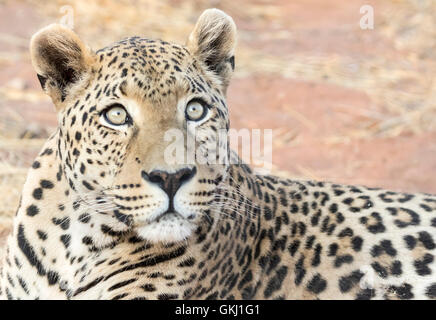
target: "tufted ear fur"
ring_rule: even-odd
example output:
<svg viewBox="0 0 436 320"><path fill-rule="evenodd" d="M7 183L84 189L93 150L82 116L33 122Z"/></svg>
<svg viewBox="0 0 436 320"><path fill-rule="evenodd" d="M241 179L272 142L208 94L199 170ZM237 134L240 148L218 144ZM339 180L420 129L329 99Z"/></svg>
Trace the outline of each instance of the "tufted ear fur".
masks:
<svg viewBox="0 0 436 320"><path fill-rule="evenodd" d="M187 45L191 52L199 57L209 68L217 74L222 81L224 91L226 91L228 85L235 66L234 52L236 45L236 27L232 18L222 11L217 9L206 9L199 18L192 32L189 37Z"/></svg>
<svg viewBox="0 0 436 320"><path fill-rule="evenodd" d="M52 24L41 30L32 37L30 46L31 60L41 85L44 90L52 99L57 108L60 108L60 104L65 100L71 86L81 80L94 62L94 54L87 48L73 31L59 24Z"/></svg>

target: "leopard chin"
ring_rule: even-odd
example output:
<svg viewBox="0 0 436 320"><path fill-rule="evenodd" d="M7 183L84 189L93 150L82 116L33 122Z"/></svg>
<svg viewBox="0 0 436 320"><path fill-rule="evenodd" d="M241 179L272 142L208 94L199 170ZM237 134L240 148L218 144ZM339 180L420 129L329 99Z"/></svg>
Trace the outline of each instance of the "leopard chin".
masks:
<svg viewBox="0 0 436 320"><path fill-rule="evenodd" d="M154 220L152 222L140 224L134 227L137 236L147 241L154 243L173 243L187 240L192 235L196 228L195 224L189 221L176 212L171 212L165 214Z"/></svg>

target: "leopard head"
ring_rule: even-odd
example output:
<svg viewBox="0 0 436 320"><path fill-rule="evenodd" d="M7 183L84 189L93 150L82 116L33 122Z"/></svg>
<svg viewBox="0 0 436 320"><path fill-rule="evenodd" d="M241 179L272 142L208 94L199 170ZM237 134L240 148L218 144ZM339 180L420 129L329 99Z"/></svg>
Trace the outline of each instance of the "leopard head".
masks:
<svg viewBox="0 0 436 320"><path fill-rule="evenodd" d="M219 183L227 173L229 152L227 133L229 126L226 92L234 67L234 53L236 42L236 28L232 19L219 9L208 9L201 15L185 46L159 40L131 37L96 51L85 45L73 31L60 25L51 25L34 35L31 42L31 58L43 89L51 97L58 114L58 150L64 174L73 192L84 198L94 195L112 204L113 216L140 237L151 242L170 242L186 240L201 225L214 218L215 213L209 209Z"/></svg>

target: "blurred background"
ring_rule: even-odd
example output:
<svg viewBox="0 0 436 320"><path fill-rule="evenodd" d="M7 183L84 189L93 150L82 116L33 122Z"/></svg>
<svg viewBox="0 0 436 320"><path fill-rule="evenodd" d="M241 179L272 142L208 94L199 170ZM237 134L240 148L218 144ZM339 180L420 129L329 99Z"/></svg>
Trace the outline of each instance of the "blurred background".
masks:
<svg viewBox="0 0 436 320"><path fill-rule="evenodd" d="M273 173L292 178L322 180L387 188L398 191L436 193L436 27L436 1L430 0L292 0L213 0L207 1L149 0L6 1L0 0L0 243L9 230L29 165L56 124L54 108L48 97L43 94L31 65L28 52L29 39L39 28L61 20L65 13L63 6L72 9L75 31L95 50L127 36L137 35L184 43L199 15L205 8L214 7L222 9L233 17L239 29L239 43L236 56L236 72L228 93L232 128L273 129ZM362 15L359 9L364 5L372 5L375 14L374 29L362 30L359 25Z"/></svg>

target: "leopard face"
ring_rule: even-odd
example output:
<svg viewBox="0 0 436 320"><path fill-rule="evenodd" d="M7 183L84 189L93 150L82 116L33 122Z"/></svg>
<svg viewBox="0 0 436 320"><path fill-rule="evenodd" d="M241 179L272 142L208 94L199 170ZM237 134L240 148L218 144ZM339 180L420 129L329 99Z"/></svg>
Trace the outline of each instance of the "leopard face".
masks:
<svg viewBox="0 0 436 320"><path fill-rule="evenodd" d="M59 168L78 197L96 210L103 222L117 231L134 230L139 237L154 242L173 242L187 239L198 226L212 221L214 213L207 209L213 199L217 186L227 171L228 140L226 135L229 125L225 94L234 66L235 26L231 18L220 11L213 11L199 19L185 46L137 37L128 38L95 52L87 48L72 31L58 25L52 25L42 30L33 37L31 46L32 60L43 88L52 98L58 111L59 127L58 151L64 167Z"/></svg>

